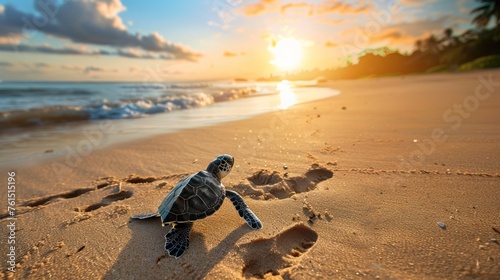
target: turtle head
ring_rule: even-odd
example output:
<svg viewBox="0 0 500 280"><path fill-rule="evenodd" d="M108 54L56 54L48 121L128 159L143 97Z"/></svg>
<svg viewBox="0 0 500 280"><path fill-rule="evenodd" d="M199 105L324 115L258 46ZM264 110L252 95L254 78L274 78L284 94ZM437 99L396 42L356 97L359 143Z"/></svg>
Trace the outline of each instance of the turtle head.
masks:
<svg viewBox="0 0 500 280"><path fill-rule="evenodd" d="M230 173L234 163L234 158L231 156L227 154L222 154L224 155L220 155L211 162L208 166L206 170L211 173L217 178L220 180Z"/></svg>

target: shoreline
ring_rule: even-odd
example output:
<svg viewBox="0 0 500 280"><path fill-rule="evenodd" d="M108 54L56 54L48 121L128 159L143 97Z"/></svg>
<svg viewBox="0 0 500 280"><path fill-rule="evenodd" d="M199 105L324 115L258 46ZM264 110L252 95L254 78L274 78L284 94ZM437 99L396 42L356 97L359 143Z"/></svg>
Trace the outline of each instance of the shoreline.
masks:
<svg viewBox="0 0 500 280"><path fill-rule="evenodd" d="M285 110L289 106L338 95L338 90L322 87L291 87L287 84L272 94L265 94L243 97L232 100L217 102L210 105L176 110L135 118L92 120L85 122L69 122L64 124L18 129L11 135L6 135L9 139L2 139L3 150L0 159L7 159L1 165L13 165L20 166L24 163L64 156L70 154L78 154L75 156L85 156L93 150L120 143L133 141L164 134L174 133L188 129L216 125L230 121L247 119L262 114L279 110Z"/></svg>
<svg viewBox="0 0 500 280"><path fill-rule="evenodd" d="M500 71L496 69L490 70L476 70L464 72L457 72L437 73L433 74L425 73L410 75L405 75L382 77L376 77L342 80L331 80L325 83L319 83L315 85L309 85L305 87L324 88L329 88L337 92L336 86L348 85L354 83L371 83L371 81L399 79L422 79L429 78L432 80L442 77L463 76L478 75L497 72ZM60 155L54 152L53 145L47 143L45 153L38 148L32 148L33 152L22 159L15 160L15 162L10 162L8 165L14 164L14 168L20 168L31 165L33 165L29 163L34 161L38 163L50 160L56 160L62 158L67 153ZM196 126L187 128L174 128L168 131L157 133L148 133L148 136L133 136L129 139L125 140L116 140L112 143L99 143L95 148L100 149L104 149L125 143L131 143L149 138L168 134L181 132L190 129L197 129L203 127L209 127L213 126L224 125L227 121L222 121L199 127ZM82 128L73 134L85 134L80 130L85 129L91 130L90 134L102 132L107 133L101 127L108 126L109 122L113 122L116 120L103 120L101 121L93 121L90 123L77 123L77 126ZM127 126L125 123L129 121L142 122L147 124L149 118L140 118L136 119L119 119L119 129L127 131ZM229 122L244 120L253 118L262 114L274 114L274 112L269 112L265 113L260 113L249 116L243 116ZM187 113L182 111L167 112L163 114L180 113ZM312 102L315 100L293 105L298 106ZM5 167L5 164L0 164L0 168ZM92 140L91 137L87 136L87 140ZM153 115L153 117L162 117L157 115ZM119 82L108 82L111 83L121 83ZM125 131L125 135L130 133ZM64 129L55 127L59 130ZM194 109L203 109L204 107ZM73 138L77 136L72 135ZM28 132L30 129L26 129Z"/></svg>
<svg viewBox="0 0 500 280"><path fill-rule="evenodd" d="M61 167L59 175L53 171L50 161L16 169L17 225L16 240L22 240L16 248L18 264L14 278L63 277L127 278L136 275L151 275L157 278L263 278L322 279L368 277L418 279L478 278L493 279L500 276L498 234L500 163L500 119L496 117L500 103L500 86L490 83L491 94L483 99L488 80L500 82L500 70L464 74L459 76L443 75L333 82L329 84L343 93L327 99L297 105L278 113L268 113L247 119L157 136L95 150L73 166ZM227 188L239 192L265 225L260 231L250 231L230 203L226 202L213 216L195 223L189 249L180 260L164 257L163 243L166 230L158 221L130 222L129 216L139 213L153 211L170 189L186 175L204 168L217 154L227 153L236 157L233 171L222 181ZM481 85L483 95L476 96L476 90ZM0 232L7 236L7 227L2 226ZM3 191L0 200L8 201ZM2 181L7 172L2 168Z"/></svg>

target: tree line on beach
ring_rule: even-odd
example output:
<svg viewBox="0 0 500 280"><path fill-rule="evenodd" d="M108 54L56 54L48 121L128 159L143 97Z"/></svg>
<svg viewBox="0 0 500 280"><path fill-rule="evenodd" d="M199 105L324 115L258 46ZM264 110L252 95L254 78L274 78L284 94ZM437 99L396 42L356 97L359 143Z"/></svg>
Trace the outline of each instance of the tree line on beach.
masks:
<svg viewBox="0 0 500 280"><path fill-rule="evenodd" d="M341 68L321 70L317 69L281 76L272 76L267 79L287 78L292 80L327 79L352 79L370 77L397 75L403 75L415 73L428 73L454 71L464 71L500 67L500 0L476 0L479 5L471 11L473 27L457 36L452 28L446 28L439 34L433 34L423 39L415 40L414 45L414 51L405 54L387 47L365 50L360 55L357 64L350 63L346 66ZM493 20L493 27L488 27Z"/></svg>

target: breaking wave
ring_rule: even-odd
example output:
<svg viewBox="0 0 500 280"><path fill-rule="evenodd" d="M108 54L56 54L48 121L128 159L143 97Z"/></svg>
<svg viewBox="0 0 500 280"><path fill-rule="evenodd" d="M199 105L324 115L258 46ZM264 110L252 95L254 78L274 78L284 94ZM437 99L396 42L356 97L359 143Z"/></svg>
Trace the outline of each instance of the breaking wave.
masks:
<svg viewBox="0 0 500 280"><path fill-rule="evenodd" d="M255 95L258 91L253 87L245 87L220 90L212 90L208 93L202 92L195 92L176 94L163 95L159 97L135 98L116 101L110 101L106 99L86 105L50 106L45 106L32 108L21 110L13 110L0 112L0 129L5 128L23 127L56 124L60 124L75 121L81 121L111 119L127 119L147 117L156 114L199 107L208 106L217 102L222 102ZM23 93L17 93L14 91L7 92L5 91L0 95L4 96L8 95L15 96L18 94L27 94L25 89ZM189 89L197 89L205 87L206 85L198 84L189 86ZM44 91L31 90L38 94L44 95L48 92ZM76 94L82 94L82 91L75 91ZM169 88L180 88L176 85ZM91 94L87 92L83 94Z"/></svg>

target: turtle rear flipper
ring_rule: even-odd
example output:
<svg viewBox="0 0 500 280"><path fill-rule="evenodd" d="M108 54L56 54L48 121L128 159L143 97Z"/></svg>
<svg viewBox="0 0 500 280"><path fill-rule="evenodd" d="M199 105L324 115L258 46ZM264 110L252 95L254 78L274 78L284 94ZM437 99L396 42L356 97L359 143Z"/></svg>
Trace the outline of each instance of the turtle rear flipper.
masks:
<svg viewBox="0 0 500 280"><path fill-rule="evenodd" d="M146 219L156 217L160 217L160 214L157 212L153 212L151 213L147 213L139 214L131 216L132 219Z"/></svg>
<svg viewBox="0 0 500 280"><path fill-rule="evenodd" d="M165 235L166 241L165 246L165 250L168 252L169 256L173 257L177 259L188 249L189 245L189 235L191 230L193 226L193 223L183 223L175 224L169 232Z"/></svg>
<svg viewBox="0 0 500 280"><path fill-rule="evenodd" d="M250 210L248 206L244 201L242 197L237 193L233 191L227 189L226 193L226 197L228 197L231 201L240 215L252 229L260 229L264 226L263 225L259 218Z"/></svg>

